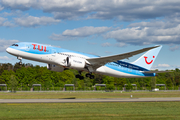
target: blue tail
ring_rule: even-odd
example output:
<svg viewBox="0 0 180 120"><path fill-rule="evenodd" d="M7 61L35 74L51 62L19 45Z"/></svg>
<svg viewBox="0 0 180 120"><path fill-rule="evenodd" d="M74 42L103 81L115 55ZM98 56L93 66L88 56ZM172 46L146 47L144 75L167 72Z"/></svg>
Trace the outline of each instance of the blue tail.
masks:
<svg viewBox="0 0 180 120"><path fill-rule="evenodd" d="M150 69L152 66L154 62L157 57L158 54L162 47L163 46L159 46L159 47L152 49L148 51L138 59L131 64L133 64L144 68L148 70L150 70Z"/></svg>

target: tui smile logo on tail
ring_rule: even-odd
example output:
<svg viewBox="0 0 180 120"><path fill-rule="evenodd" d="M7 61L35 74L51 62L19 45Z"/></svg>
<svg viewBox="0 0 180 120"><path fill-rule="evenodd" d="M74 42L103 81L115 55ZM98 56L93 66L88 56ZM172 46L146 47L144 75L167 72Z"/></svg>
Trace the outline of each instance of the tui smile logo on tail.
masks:
<svg viewBox="0 0 180 120"><path fill-rule="evenodd" d="M152 59L149 63L147 60L148 57L144 56L146 64L150 64L154 61ZM152 57L155 58L155 56Z"/></svg>

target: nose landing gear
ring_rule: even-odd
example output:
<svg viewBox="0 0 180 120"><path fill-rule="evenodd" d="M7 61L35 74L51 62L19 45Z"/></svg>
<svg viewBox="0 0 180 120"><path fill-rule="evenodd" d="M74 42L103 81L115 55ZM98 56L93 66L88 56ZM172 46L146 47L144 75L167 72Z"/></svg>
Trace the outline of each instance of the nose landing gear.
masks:
<svg viewBox="0 0 180 120"><path fill-rule="evenodd" d="M20 60L19 65L22 65L22 57L18 56L17 59Z"/></svg>

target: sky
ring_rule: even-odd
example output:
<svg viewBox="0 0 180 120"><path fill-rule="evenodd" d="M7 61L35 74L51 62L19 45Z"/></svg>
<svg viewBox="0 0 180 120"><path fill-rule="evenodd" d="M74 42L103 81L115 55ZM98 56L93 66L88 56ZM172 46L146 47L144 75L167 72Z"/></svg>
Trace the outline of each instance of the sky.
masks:
<svg viewBox="0 0 180 120"><path fill-rule="evenodd" d="M5 51L7 47L12 45L13 43L22 42L34 42L44 44L50 44L50 45L63 48L86 53L102 56L114 55L128 52L156 45L161 45L163 46L156 60L151 69L165 70L170 69L180 68L180 6L180 0L0 0L0 63L9 63L14 64L19 62L15 56L10 55ZM34 65L46 66L46 64L23 59L23 63L31 63ZM142 55L142 54L123 60L128 62L132 62Z"/></svg>

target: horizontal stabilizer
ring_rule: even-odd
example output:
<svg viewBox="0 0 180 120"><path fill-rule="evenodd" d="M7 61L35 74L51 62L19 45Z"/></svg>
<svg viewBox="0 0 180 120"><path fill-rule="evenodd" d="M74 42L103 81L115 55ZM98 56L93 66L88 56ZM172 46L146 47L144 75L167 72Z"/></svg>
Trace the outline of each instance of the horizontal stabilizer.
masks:
<svg viewBox="0 0 180 120"><path fill-rule="evenodd" d="M142 73L164 73L171 72L173 71L142 71Z"/></svg>

